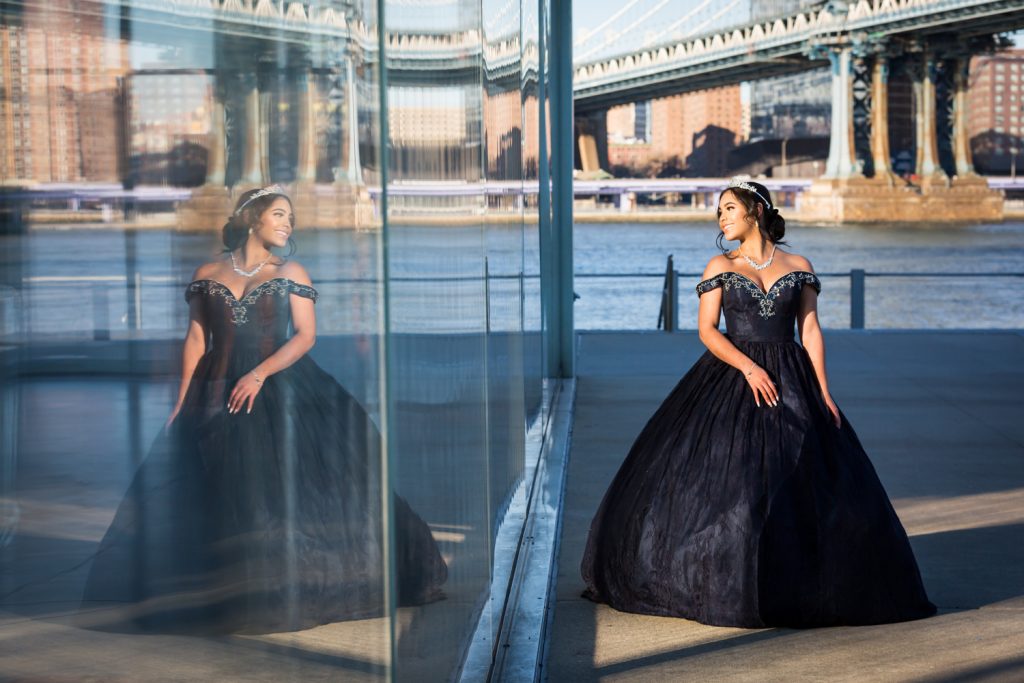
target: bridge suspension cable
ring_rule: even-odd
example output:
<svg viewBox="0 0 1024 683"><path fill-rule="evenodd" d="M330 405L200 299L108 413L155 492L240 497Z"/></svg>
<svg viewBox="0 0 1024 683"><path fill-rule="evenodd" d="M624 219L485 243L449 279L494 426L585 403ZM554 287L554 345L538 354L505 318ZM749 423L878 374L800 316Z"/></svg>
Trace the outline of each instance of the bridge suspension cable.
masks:
<svg viewBox="0 0 1024 683"><path fill-rule="evenodd" d="M655 14L673 0L660 0L658 3L627 26L619 30L616 34L597 46L587 50L580 56L582 60L610 45L622 35L627 34Z"/></svg>
<svg viewBox="0 0 1024 683"><path fill-rule="evenodd" d="M698 33L710 24L711 24L734 7L742 2L742 0L732 0L732 1L711 17L681 36L686 37L692 36Z"/></svg>
<svg viewBox="0 0 1024 683"><path fill-rule="evenodd" d="M578 47L583 44L591 37L596 35L602 30L615 21L642 0L631 0L593 29L575 41L574 46ZM616 38L619 36L616 33Z"/></svg>
<svg viewBox="0 0 1024 683"><path fill-rule="evenodd" d="M647 45L653 45L660 41L664 36L670 36L678 27L711 4L712 0L702 0L702 2L688 12L682 17L674 22L647 41ZM699 24L697 28L689 30L683 37L692 35L722 14L726 10L723 10L710 19ZM724 9L732 8L738 2L733 2Z"/></svg>
<svg viewBox="0 0 1024 683"><path fill-rule="evenodd" d="M582 61L593 56L613 43L625 34L649 18L666 5L669 0L664 0L656 5L639 18L600 43L585 50L576 56L574 61ZM680 26L705 10L711 5L713 0L703 0L667 27L643 42L645 47L656 44L672 33ZM739 4L742 0L733 0L714 15L686 32L682 37L687 37L696 33L708 26ZM618 12L611 18L613 19L622 12Z"/></svg>

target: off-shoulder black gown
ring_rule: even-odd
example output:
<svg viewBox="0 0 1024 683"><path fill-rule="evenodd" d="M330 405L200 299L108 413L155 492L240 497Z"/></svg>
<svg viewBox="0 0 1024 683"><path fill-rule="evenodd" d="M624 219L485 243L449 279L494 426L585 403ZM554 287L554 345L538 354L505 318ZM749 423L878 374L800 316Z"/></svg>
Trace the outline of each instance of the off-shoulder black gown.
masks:
<svg viewBox="0 0 1024 683"><path fill-rule="evenodd" d="M385 582L380 470L381 436L363 407L307 355L265 381L250 413L228 414L226 400L236 382L287 341L291 332L290 297L318 298L315 289L279 277L261 284L239 300L221 283L205 279L189 284L185 299L201 297L201 314L208 332L207 351L198 362L177 420L159 436L136 475L96 553L83 596L83 607L122 602L127 617L106 625L113 629L138 628L161 631L258 633L296 630L325 623L382 614ZM398 604L420 604L438 598L448 571L428 527L397 494L393 498Z"/></svg>
<svg viewBox="0 0 1024 683"><path fill-rule="evenodd" d="M925 617L936 612L926 595L908 538L865 452L845 415L837 429L827 408L808 353L794 339L795 320L803 287L821 288L815 274L799 270L783 276L764 293L751 279L732 271L698 283L698 296L720 286L728 339L767 372L779 390L779 406L757 405L742 373L706 351L671 392L640 433L606 493L591 525L581 569L587 587L584 596L622 611L687 618L714 625L746 627L852 625L892 622Z"/></svg>

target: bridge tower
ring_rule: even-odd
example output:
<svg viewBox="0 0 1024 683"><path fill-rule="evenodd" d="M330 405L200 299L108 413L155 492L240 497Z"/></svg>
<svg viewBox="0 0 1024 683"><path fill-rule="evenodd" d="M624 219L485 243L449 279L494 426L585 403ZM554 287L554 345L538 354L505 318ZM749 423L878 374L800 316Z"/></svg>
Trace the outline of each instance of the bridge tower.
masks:
<svg viewBox="0 0 1024 683"><path fill-rule="evenodd" d="M801 216L808 221L920 221L929 214L939 220L1001 220L1003 203L1000 193L989 189L986 181L974 172L967 135L967 70L971 54L984 47L979 44L964 45L953 38L923 40L869 39L865 36L847 34L816 41L809 50L813 57L827 56L832 70L832 127L826 173L814 183L801 202ZM888 79L893 69L902 69L910 76L913 86L916 159L914 173L907 179L897 177L891 170L888 127ZM854 117L855 106L866 109L867 116ZM856 146L857 139L867 140L867 145Z"/></svg>

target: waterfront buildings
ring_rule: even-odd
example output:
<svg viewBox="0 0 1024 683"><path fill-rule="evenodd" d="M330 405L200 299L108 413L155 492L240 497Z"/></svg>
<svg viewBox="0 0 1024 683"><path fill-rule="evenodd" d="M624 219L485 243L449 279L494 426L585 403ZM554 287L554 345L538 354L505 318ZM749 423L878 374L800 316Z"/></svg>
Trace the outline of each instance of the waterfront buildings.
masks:
<svg viewBox="0 0 1024 683"><path fill-rule="evenodd" d="M1006 175L1021 173L1024 169L1024 88L1024 49L1003 50L995 54L978 56L972 59L970 69L970 88L968 92L969 119L968 129L975 166L982 173Z"/></svg>
<svg viewBox="0 0 1024 683"><path fill-rule="evenodd" d="M126 141L124 128L116 123L125 121L124 79L129 71L127 43L108 35L102 14L72 11L79 5L75 0L62 0L46 3L27 3L9 20L0 22L0 179L10 181L18 179L44 182L117 181Z"/></svg>
<svg viewBox="0 0 1024 683"><path fill-rule="evenodd" d="M622 173L640 173L652 167L664 169L667 174L704 177L726 175L728 167L728 153L741 141L741 133L745 126L739 84L717 88L701 90L639 103L614 107L608 111L609 159L613 168L619 167Z"/></svg>

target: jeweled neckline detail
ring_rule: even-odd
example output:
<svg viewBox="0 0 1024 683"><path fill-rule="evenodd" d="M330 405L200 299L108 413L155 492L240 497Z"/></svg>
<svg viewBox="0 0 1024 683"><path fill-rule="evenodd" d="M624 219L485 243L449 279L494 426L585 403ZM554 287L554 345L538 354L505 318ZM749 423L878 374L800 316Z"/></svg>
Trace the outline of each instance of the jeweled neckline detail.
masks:
<svg viewBox="0 0 1024 683"><path fill-rule="evenodd" d="M809 271L803 270L794 270L788 272L777 278L767 290L762 290L760 286L753 280L744 274L734 271L724 271L718 275L722 275L728 273L741 277L751 283L762 296L769 296L774 288L786 278L794 274L803 273L815 275Z"/></svg>
<svg viewBox="0 0 1024 683"><path fill-rule="evenodd" d="M230 296L233 301L240 303L251 297L262 288L272 282L279 281L294 282L287 277L275 277L264 281L240 297L237 297L228 286L214 279L206 278L195 280L190 285L201 282L208 282L219 286Z"/></svg>

